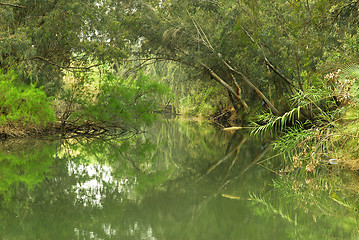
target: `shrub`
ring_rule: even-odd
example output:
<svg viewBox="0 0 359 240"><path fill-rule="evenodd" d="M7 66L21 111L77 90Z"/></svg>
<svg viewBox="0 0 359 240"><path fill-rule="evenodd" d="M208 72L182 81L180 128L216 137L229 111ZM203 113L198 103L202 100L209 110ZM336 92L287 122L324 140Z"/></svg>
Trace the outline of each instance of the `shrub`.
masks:
<svg viewBox="0 0 359 240"><path fill-rule="evenodd" d="M0 127L9 124L15 126L21 126L25 127L25 125L44 126L56 120L54 112L50 106L51 99L47 97L45 93L41 88L37 88L32 84L30 85L18 86L14 84L17 77L16 73L11 71L5 74L0 72Z"/></svg>
<svg viewBox="0 0 359 240"><path fill-rule="evenodd" d="M169 88L165 85L157 82L146 75L140 74L139 76L125 79L126 78L118 78L111 74L107 74L106 76L100 79L99 87L96 87L94 96L79 95L80 100L77 101L80 106L76 111L72 113L69 119L71 121L78 119L95 122L107 125L119 125L125 128L129 126L134 127L142 124L151 123L155 116L153 113L161 97L162 96L170 92Z"/></svg>

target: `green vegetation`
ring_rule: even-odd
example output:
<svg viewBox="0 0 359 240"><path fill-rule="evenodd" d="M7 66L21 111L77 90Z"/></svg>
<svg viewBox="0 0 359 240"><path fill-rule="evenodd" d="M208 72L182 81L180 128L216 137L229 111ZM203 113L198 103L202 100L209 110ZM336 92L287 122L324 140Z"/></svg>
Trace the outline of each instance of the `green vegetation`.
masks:
<svg viewBox="0 0 359 240"><path fill-rule="evenodd" d="M330 74L325 77L326 82L320 91L313 91L307 95L299 96L294 99L299 106L280 117L274 117L268 114L262 117L267 124L256 127L253 133L256 134L272 135L282 133L275 142L275 149L284 154L289 164L285 167L285 172L301 169L311 173L316 172L320 166L333 165L339 165L354 170L358 170L358 144L357 140L358 136L358 99L359 70L358 66L353 65L342 70L340 69Z"/></svg>
<svg viewBox="0 0 359 240"><path fill-rule="evenodd" d="M76 83L68 83L63 93L62 107L58 112L61 116L61 120L64 124L67 122L74 124L83 124L87 122L96 123L103 127L110 126L122 128L124 130L135 129L139 129L142 125L151 123L155 116L153 113L160 101L161 97L167 95L170 91L166 85L160 83L141 73L137 76L128 77L127 79L118 77L108 72L106 75L101 77L83 76L82 77L86 83L80 86Z"/></svg>
<svg viewBox="0 0 359 240"><path fill-rule="evenodd" d="M60 139L56 141L24 140L8 141L0 148L0 211L0 232L2 237L9 239L64 239L100 237L104 239L118 238L139 238L150 235L158 239L215 239L219 236L238 240L238 236L253 239L356 239L358 235L358 178L357 173L322 167L320 172L312 174L300 174L292 173L274 174L256 163L267 164L280 163L281 159L268 161L264 158L257 158L262 155L260 143L243 133L232 134L201 123L165 119L154 123L145 133L119 138L84 138Z"/></svg>
<svg viewBox="0 0 359 240"><path fill-rule="evenodd" d="M56 120L54 111L50 106L51 98L47 97L45 93L42 89L36 88L33 84L29 85L24 85L21 87L15 84L17 77L18 76L11 71L6 74L0 74L0 130L1 134L5 133L10 134L12 133L17 134L23 131L40 129L48 124L53 122Z"/></svg>
<svg viewBox="0 0 359 240"><path fill-rule="evenodd" d="M8 1L0 2L0 55L1 85L1 110L0 121L2 138L50 132L76 131L80 133L99 132L107 131L109 126L119 127L124 131L138 129L141 124L151 122L154 117L152 113L156 106L169 91L164 85L153 80L141 73L137 73L130 77L121 75L118 69L127 49L132 45L126 43L125 36L119 37L126 29L114 17L112 12L108 11L110 2L101 4L96 1L27 1Z"/></svg>
<svg viewBox="0 0 359 240"><path fill-rule="evenodd" d="M50 239L111 238L115 235L125 238L143 238L174 239L202 239L205 231L215 240L225 234L231 239L238 239L239 234L232 229L245 228L241 237L265 239L258 230L265 229L268 239L275 239L279 230L284 239L358 239L358 212L359 127L359 0L172 0L0 0L0 137L1 141L0 160L0 210L0 235L10 239L20 239L21 233L33 233L33 239ZM179 122L173 129L169 117L161 123L154 121L157 113L180 114L216 122L218 126L238 125L251 128L251 136L240 127L218 131L207 125ZM10 137L47 135L60 136L61 141L38 142L33 139L12 145ZM219 220L216 211L228 215ZM43 211L43 206L49 206L51 214ZM266 140L251 141L253 136ZM252 221L251 229L246 228L248 221ZM185 220L178 224L177 216ZM267 156L271 148L275 154Z"/></svg>
<svg viewBox="0 0 359 240"><path fill-rule="evenodd" d="M153 120L153 112L163 109L190 115L201 116L224 122L254 122L258 125L255 133L284 134L278 144L278 148L289 154L306 160L303 165L330 159L357 160L357 145L352 138L356 137L357 121L356 113L358 93L358 63L359 51L358 14L359 2L353 0L271 1L261 0L249 1L245 0L235 1L174 0L156 1L150 0L128 1L65 0L45 1L22 0L12 1L0 1L0 65L3 93L0 120L3 137L40 132L51 129L87 134L107 132L110 127L118 127L124 132L138 129ZM346 155L338 149L338 145L354 151ZM313 154L309 156L297 156L295 152ZM308 149L298 150L303 146Z"/></svg>
<svg viewBox="0 0 359 240"><path fill-rule="evenodd" d="M2 180L0 184L0 200L7 205L12 205L15 197L17 193L15 189L24 187L24 191L30 191L34 189L46 179L46 177L51 177L51 167L54 163L54 159L53 157L56 152L56 145L53 143L33 140L31 141L12 142L10 141L5 144L2 144L2 148L0 154L0 177Z"/></svg>

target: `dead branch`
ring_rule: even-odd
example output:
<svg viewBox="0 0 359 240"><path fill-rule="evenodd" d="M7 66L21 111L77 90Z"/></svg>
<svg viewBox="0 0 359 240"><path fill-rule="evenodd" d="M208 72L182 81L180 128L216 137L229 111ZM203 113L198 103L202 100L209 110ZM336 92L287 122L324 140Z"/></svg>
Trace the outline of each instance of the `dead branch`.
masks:
<svg viewBox="0 0 359 240"><path fill-rule="evenodd" d="M239 101L240 101L241 106L246 110L249 110L249 108L247 104L241 97L241 90L236 80L235 76L231 73L231 76L236 87L236 91L237 93L240 97Z"/></svg>

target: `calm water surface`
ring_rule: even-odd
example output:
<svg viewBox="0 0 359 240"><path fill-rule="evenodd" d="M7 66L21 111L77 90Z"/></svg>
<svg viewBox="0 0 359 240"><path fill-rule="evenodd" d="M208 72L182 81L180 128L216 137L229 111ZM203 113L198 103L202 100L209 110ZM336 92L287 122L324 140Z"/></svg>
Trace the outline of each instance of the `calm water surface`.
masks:
<svg viewBox="0 0 359 240"><path fill-rule="evenodd" d="M33 140L3 143L0 154L0 239L149 239L153 240L204 239L358 239L358 229L357 218L344 203L344 199L331 197L330 193L323 191L314 192L313 181L307 177L303 181L290 179L285 176L279 176L270 170L278 168L278 158L267 159L273 154L264 141L251 139L247 134L239 132L235 134L218 130L211 126L177 119L158 120L153 126L147 128L145 133L123 139L70 139L58 141L37 141Z"/></svg>

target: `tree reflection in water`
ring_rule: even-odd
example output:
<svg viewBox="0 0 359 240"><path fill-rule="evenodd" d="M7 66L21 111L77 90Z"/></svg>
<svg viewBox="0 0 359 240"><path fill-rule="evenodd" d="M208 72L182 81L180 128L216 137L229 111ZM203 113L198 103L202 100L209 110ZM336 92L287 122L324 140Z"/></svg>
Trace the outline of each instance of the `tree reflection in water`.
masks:
<svg viewBox="0 0 359 240"><path fill-rule="evenodd" d="M120 139L70 139L58 141L32 141L4 145L0 155L0 194L2 199L0 219L0 236L5 239L239 239L283 239L304 237L321 235L328 239L337 239L341 237L353 237L356 220L351 217L349 221L331 223L332 232L319 230L328 226L330 215L318 213L315 204L305 208L293 196L289 191L299 178L279 177L267 169L279 167L274 160L263 162L270 152L270 147L263 148L263 142L251 139L246 133L227 133L203 124L167 119L156 123L143 134L126 140ZM326 200L317 198L322 209ZM313 223L313 212L317 222Z"/></svg>

